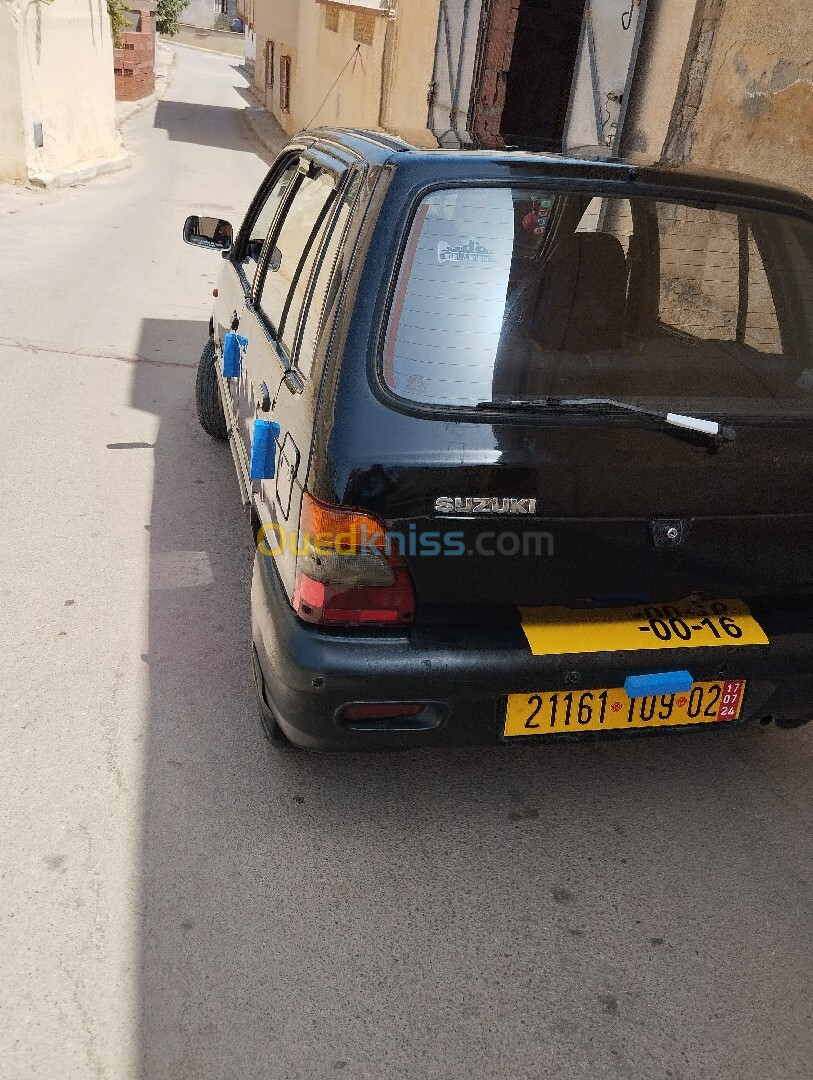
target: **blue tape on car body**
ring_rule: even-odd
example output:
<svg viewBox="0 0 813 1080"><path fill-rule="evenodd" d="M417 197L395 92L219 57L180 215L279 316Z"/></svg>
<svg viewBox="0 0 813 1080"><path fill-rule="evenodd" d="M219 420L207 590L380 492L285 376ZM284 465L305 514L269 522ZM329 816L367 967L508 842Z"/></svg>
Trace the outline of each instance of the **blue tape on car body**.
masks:
<svg viewBox="0 0 813 1080"><path fill-rule="evenodd" d="M280 436L280 425L275 422L256 418L253 423L252 441L250 465L250 480L272 479L275 474L276 439Z"/></svg>
<svg viewBox="0 0 813 1080"><path fill-rule="evenodd" d="M227 378L239 377L241 373L242 354L248 343L247 338L230 331L225 334L223 349L223 375Z"/></svg>
<svg viewBox="0 0 813 1080"><path fill-rule="evenodd" d="M637 698L687 692L691 690L694 683L693 677L687 670L646 675L629 676L624 683L624 689L630 699Z"/></svg>

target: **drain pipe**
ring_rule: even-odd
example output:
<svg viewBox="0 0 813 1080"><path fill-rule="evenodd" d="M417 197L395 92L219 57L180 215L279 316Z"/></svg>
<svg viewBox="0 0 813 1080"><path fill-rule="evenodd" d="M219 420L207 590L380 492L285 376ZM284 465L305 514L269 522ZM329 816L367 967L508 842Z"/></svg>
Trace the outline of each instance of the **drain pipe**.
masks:
<svg viewBox="0 0 813 1080"><path fill-rule="evenodd" d="M395 54L397 43L397 0L389 0L389 5L386 12L386 20L385 37L382 61L382 68L379 113L378 124L384 130L389 130L390 108L390 102Z"/></svg>

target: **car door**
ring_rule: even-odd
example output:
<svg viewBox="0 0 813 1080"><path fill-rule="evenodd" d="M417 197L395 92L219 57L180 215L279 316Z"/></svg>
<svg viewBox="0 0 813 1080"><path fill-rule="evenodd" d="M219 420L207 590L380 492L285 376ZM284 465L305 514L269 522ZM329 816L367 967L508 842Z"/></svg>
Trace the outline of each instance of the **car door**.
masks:
<svg viewBox="0 0 813 1080"><path fill-rule="evenodd" d="M296 524L291 509L291 491L301 467L303 453L309 449L312 419L308 413L309 395L304 393L315 344L305 331L315 323L309 317L310 310L323 303L325 297L316 290L319 282L330 279L327 269L323 278L320 270L331 252L335 262L336 230L345 227L347 215L346 202L341 196L346 187L347 165L313 150L299 159L298 174L266 240L247 316L253 331L246 352L247 399L240 407L240 431L246 454L250 457L255 418L275 420L280 426L275 477L253 481L252 498L261 525L277 522L295 532ZM303 370L300 360L302 340L309 355Z"/></svg>
<svg viewBox="0 0 813 1080"><path fill-rule="evenodd" d="M251 290L255 284L263 248L276 218L298 173L300 153L294 152L283 155L272 169L256 195L238 235L232 255L219 282L215 318L214 333L218 357L222 357L225 335L232 330L247 338L254 316L251 307ZM239 436L240 415L250 408L249 384L244 364L238 377L223 379L224 401L231 444L248 490L248 460L246 456L244 439Z"/></svg>

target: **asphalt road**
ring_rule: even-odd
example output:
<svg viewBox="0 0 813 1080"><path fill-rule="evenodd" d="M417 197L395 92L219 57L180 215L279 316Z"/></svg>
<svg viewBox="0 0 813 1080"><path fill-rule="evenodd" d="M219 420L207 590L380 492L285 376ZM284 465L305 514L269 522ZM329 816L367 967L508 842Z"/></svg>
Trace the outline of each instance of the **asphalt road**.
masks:
<svg viewBox="0 0 813 1080"><path fill-rule="evenodd" d="M265 169L242 117L244 81L227 59L181 48L167 100L130 120L125 130L136 161L130 171L53 195L0 187L0 360L3 382L0 488L0 711L2 715L2 957L0 1075L14 1080L145 1077L149 1080L308 1080L339 1075L350 1080L539 1080L808 1080L813 1073L811 855L813 728L790 733L768 728L631 742L361 757L277 753L263 743L253 701L248 624L251 539L241 513L229 452L198 430L193 403L194 369L204 338L218 259L180 243L185 214L210 210L237 221Z"/></svg>

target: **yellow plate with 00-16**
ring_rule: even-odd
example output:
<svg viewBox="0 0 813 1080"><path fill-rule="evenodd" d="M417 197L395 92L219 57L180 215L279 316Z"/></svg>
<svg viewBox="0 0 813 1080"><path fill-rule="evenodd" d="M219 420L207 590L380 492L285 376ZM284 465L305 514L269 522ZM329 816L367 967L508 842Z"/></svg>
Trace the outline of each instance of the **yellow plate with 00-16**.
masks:
<svg viewBox="0 0 813 1080"><path fill-rule="evenodd" d="M574 653L623 651L745 645L768 645L769 640L742 599L703 601L691 597L672 604L650 604L613 608L583 608L549 607L520 609L522 627L534 655L557 655Z"/></svg>

